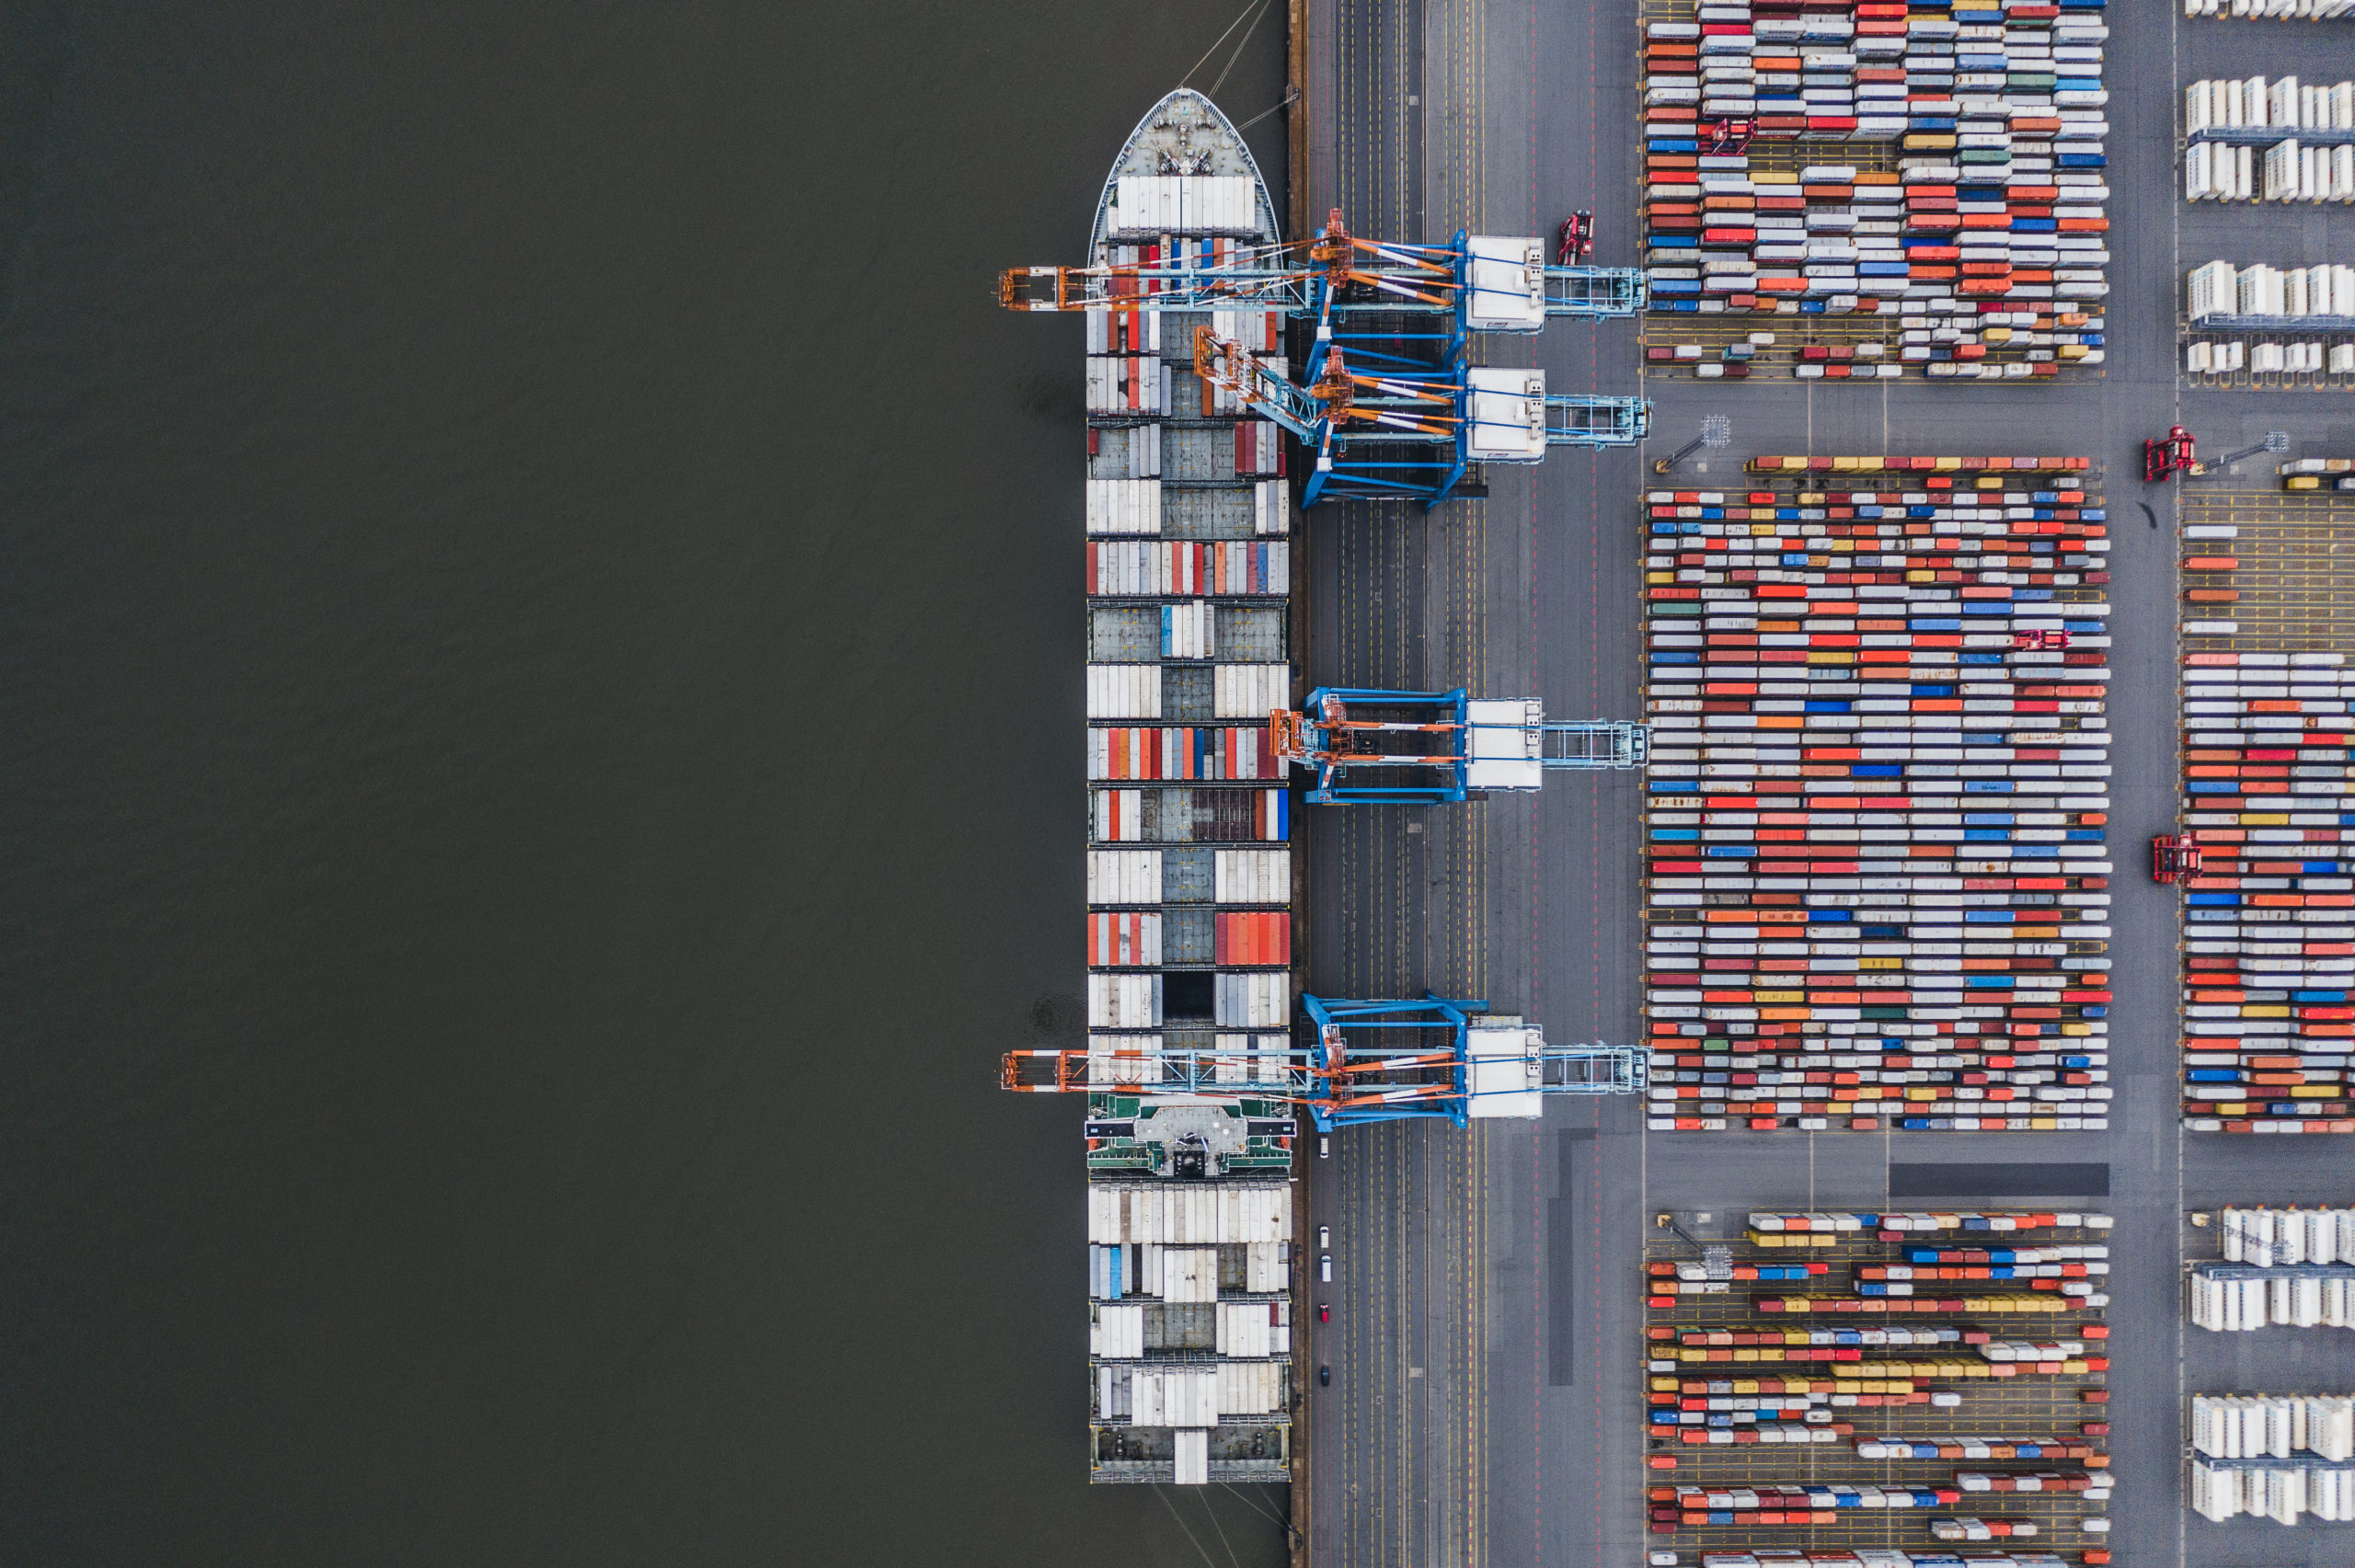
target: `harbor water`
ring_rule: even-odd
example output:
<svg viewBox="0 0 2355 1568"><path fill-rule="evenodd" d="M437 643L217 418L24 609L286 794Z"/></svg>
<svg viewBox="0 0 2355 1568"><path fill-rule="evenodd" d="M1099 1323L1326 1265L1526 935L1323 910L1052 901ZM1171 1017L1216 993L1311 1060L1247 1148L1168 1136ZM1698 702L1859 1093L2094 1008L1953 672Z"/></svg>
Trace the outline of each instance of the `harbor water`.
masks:
<svg viewBox="0 0 2355 1568"><path fill-rule="evenodd" d="M1088 1487L1080 1104L997 1092L1001 1051L1081 1038L1081 326L997 310L997 268L1080 258L1097 191L1125 132L1236 17L1230 5L545 6L327 8L223 3L24 9L0 21L0 1560L45 1564L1267 1564L1281 1558L1281 1491ZM1243 122L1282 96L1284 12L1272 5L1191 76ZM1248 132L1272 180L1283 170L1281 115Z"/></svg>

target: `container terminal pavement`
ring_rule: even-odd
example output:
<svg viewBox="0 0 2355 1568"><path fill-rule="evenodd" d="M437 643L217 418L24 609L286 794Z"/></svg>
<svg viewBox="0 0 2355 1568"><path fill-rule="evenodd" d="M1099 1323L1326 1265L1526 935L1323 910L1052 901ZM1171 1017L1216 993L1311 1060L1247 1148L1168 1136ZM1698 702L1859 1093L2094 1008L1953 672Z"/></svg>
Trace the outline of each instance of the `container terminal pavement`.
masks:
<svg viewBox="0 0 2355 1568"><path fill-rule="evenodd" d="M2191 353L2189 273L2228 256L2239 272L2314 265L2283 239L2332 199L2329 91L2271 93L2342 79L2319 35L2344 23L2116 6L1648 6L1624 15L1439 3L1412 23L1304 0L1293 203L1264 206L1229 126L1175 94L1139 127L1099 212L1088 286L1089 1041L1008 1061L1008 1083L1085 1093L1094 1481L1285 1482L1303 1562L1453 1560L1749 1567L2350 1562L2345 1042L2355 1033L2355 857L2338 854L2350 725L2333 537L2355 512L2311 395L2330 390L2333 340L2231 378ZM1769 17L1798 21L1802 120L1778 143L1762 100L1748 129L1740 243L1669 209L1644 161L1735 157L1729 146L1660 146L1638 85L1745 30L1755 98L1782 67ZM1345 208L1364 271L1430 289L1488 369L1526 363L1531 463L1447 435L1433 389L1464 399L1517 395L1472 381L1470 360L1401 368L1373 357L1413 313L1378 318L1376 283L1219 297L1238 249L1276 258L1282 231L1337 246ZM2193 246L2179 270L2160 226L2211 221L2168 129L2190 85L2269 77L2269 117L2280 99L2322 157L2286 157L2233 246ZM1483 258L1586 206L1601 236L1593 271L1632 258L1641 315L1593 309L1569 336L1471 325ZM2235 448L2276 423L2299 449L2146 488L2138 443L2175 422ZM1900 50L1907 102L1942 26L1954 74L1936 108L1888 113L1886 49L1835 52L1819 84L1808 30L1844 19ZM1658 476L1614 443L1658 429L1677 445L1706 414L1730 414L1739 442ZM2199 316L2197 342L2262 345L2274 321ZM1528 273L1534 315L1571 296L1567 268ZM1541 60L1620 63L1532 86L1522 34ZM1572 422L1553 401L1591 387L1610 417ZM1403 457L1356 413L1421 426Z"/></svg>

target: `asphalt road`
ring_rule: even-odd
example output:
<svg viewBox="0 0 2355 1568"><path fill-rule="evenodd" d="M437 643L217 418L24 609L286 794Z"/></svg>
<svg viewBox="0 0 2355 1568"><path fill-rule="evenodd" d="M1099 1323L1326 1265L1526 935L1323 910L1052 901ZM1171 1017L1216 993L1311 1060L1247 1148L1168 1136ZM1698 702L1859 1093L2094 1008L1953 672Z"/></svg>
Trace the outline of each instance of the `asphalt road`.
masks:
<svg viewBox="0 0 2355 1568"><path fill-rule="evenodd" d="M2342 80L2355 28L2185 22L2161 3L2118 3L2109 48L2112 292L2106 378L2054 387L1648 381L1658 437L1651 454L1557 455L1538 471L1499 472L1486 501L1333 508L1310 515L1308 674L1313 681L1542 695L1552 717L1638 713L1637 512L1648 459L1689 439L1706 413L1731 418L1735 444L1694 479L1728 476L1755 452L2088 452L2104 462L2113 525L2113 835L2116 840L2112 1129L2104 1135L1647 1136L1634 1104L1556 1100L1540 1125L1406 1126L1349 1132L1310 1175L1314 1219L1334 1227L1333 1322L1309 1325L1308 1359L1333 1367L1332 1385L1308 1388L1304 1512L1313 1563L1625 1565L1641 1562L1637 1265L1653 1211L1884 1201L1892 1161L2107 1163L2115 1216L2117 1561L2240 1565L2350 1561L2355 1530L2206 1525L2180 1509L2180 1397L2188 1391L2355 1387L2355 1349L2316 1331L2212 1337L2181 1321L2182 1210L2225 1201L2345 1200L2355 1183L2336 1140L2179 1138L2176 1114L2176 906L2136 871L2130 847L2171 820L2176 798L2174 496L2139 484L2140 440L2180 419L2212 451L2281 427L2315 453L2355 449L2355 406L2341 395L2178 393L2176 315L2182 268L2216 255L2284 262L2355 255L2345 216L2279 210L2188 210L2175 197L2177 82L2252 72ZM1635 9L1504 0L1310 0L1308 212L1340 206L1361 235L1545 234L1574 207L1597 213L1601 264L1636 260ZM1337 995L1416 995L1426 986L1534 1016L1555 1040L1638 1037L1637 779L1557 777L1541 797L1435 809L1320 808L1311 825L1310 984ZM1632 326L1556 325L1540 339L1486 339L1490 363L1543 363L1554 390L1633 391L1638 383Z"/></svg>

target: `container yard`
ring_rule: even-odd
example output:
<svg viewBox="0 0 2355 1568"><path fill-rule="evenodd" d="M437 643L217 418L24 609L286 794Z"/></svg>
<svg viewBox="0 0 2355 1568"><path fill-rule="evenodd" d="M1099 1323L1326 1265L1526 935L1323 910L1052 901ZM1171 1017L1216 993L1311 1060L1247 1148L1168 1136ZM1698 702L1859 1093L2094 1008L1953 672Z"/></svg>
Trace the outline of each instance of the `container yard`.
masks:
<svg viewBox="0 0 2355 1568"><path fill-rule="evenodd" d="M1752 458L1744 491L1653 491L1646 497L1647 713L1652 727L1646 887L1653 1130L2101 1130L2108 1126L2108 807L2106 516L2091 461L2074 457L1900 457Z"/></svg>
<svg viewBox="0 0 2355 1568"><path fill-rule="evenodd" d="M2355 1035L2355 884L2338 844L2355 818L2337 811L2345 775L2349 698L2355 695L2342 653L2193 653L2185 674L2185 835L2200 848L2199 870L2185 879L2186 1115L2198 1131L2355 1131L2347 1094L2349 1036Z"/></svg>
<svg viewBox="0 0 2355 1568"><path fill-rule="evenodd" d="M2039 5L1857 3L1831 8L1791 0L1685 6L1650 0L1645 17L1643 224L1653 310L1642 338L1649 363L1718 378L2040 380L2098 374L2104 361L2108 223L2103 42L2108 31L2100 0Z"/></svg>
<svg viewBox="0 0 2355 1568"><path fill-rule="evenodd" d="M2279 1136L2345 1130L2355 1012L2355 857L2335 858L2349 715L2339 544L2355 462L2255 446L2144 498L2113 598L2113 495L2075 404L2114 412L2135 390L2108 381L2112 145L2186 243L2124 246L2141 299L2139 366L2174 358L2185 391L2329 388L2355 381L2355 279L2326 242L2355 139L2344 72L2186 54L2147 98L2177 136L2111 133L2111 16L2100 5L1648 3L1640 10L1639 276L1588 320L1640 310L1631 351L1688 435L1640 495L1641 723L1547 724L1535 682L1482 692L1477 675L1517 667L1458 625L1527 578L1466 575L1523 501L1485 433L1446 435L1447 398L1476 427L1508 404L1517 464L1557 442L1556 394L1522 368L1367 370L1411 332L1534 331L1571 296L1541 242L1482 238L1477 209L1353 235L1339 214L1268 262L1267 304L1087 309L1088 1042L1008 1066L1008 1086L1086 1092L1093 1477L1197 1485L1324 1471L1323 1529L1444 1560L1476 1557L1488 1426L1557 1438L1569 1400L1625 1408L1626 1316L1610 1329L1600 1381L1551 1316L1615 1263L1572 1206L1580 1138L1654 1179L1709 1134L1721 1208L1680 1171L1645 1237L1643 1515L1605 1527L1655 1567L2095 1568L2138 1499L2195 1534L2259 1516L2337 1525L2340 1460L2266 1447L2167 1425L2235 1389L2300 1387L2262 1353L2295 1334L2329 1355L2355 1307L2335 1210L2232 1209L2235 1254L2197 1227L2165 1247L2186 1185L2241 1159L2303 1158ZM1557 1047L1517 1011L1534 973L1497 955L1498 910L1460 932L1420 923L1531 823L1547 767L1642 769L1640 1047ZM1120 215L1257 212L1156 165L1168 188L1109 188L1093 258L1143 290L1236 286L1154 272L1169 256L1243 256L1275 233L1155 232ZM2115 858L2112 770L2164 735L2172 658L2112 668L2114 608L2145 638L2173 594L2179 614L2182 819L2131 818L2134 866ZM1293 920L1300 811L1349 820L1332 840L1355 864L1337 972ZM2180 1285L2192 1368L2111 1381L2112 1280L2131 1280L2143 1334ZM1312 592L1315 530L1384 544L1379 565L1341 573L1339 658L1306 643L1289 596ZM1881 383L1877 420L1804 398L1805 426L1724 393L1744 444L1730 454L1710 382ZM1499 1321L1530 1333L1548 1378L1527 1418L1489 1415ZM1387 488L1341 383L1428 440L1412 489ZM1940 389L1984 380L2071 383L2043 440L2015 401ZM1553 1115L1543 1094L1635 1093L1642 1123ZM1489 1172L1535 1161L1539 1215L1506 1206ZM1441 991L1437 949L1517 980ZM1374 286L1437 290L1424 314L1370 315ZM1818 1170L1816 1133L1868 1133L1835 1176ZM2137 1399L2138 1445L2110 1442L2111 1397ZM1529 526L1584 515L1532 484ZM2146 1014L2172 972L2182 978L2180 1023ZM1446 1119L1441 1143L1359 1124ZM2112 1174L2137 1245L2113 1258ZM2147 1074L2181 1040L2180 1096ZM1582 212L1557 235L1565 262L1591 233ZM1383 988L1327 997L1310 971ZM2134 746L2110 735L2131 695Z"/></svg>
<svg viewBox="0 0 2355 1568"><path fill-rule="evenodd" d="M2341 616L2349 583L2338 533L2355 516L2355 496L2285 488L2294 479L2328 477L2327 460L2295 459L2277 465L2282 487L2195 484L2183 494L2183 841L2197 851L2198 864L2183 874L2185 1116L2195 1132L2355 1132L2348 1094L2350 1042L2355 1035L2355 868L2339 848L2355 818L2336 808L2346 787L2349 704L2355 696Z"/></svg>
<svg viewBox="0 0 2355 1568"><path fill-rule="evenodd" d="M1646 1252L1647 1508L1653 1564L1771 1563L2105 1563L2113 1491L2108 1445L2109 1216L2093 1212L1955 1211L1660 1213Z"/></svg>
<svg viewBox="0 0 2355 1568"><path fill-rule="evenodd" d="M2346 80L2346 56L2322 37L2280 39L2281 47L2252 56L2239 34L2193 28L2183 34L2177 128L2183 216L2176 225L2180 282L2177 362L2187 387L2331 392L2355 388L2355 256L2342 254L2332 223L2316 218L2355 200L2355 85ZM2271 68L2242 75L2259 58ZM2229 74L2211 63L2232 63Z"/></svg>

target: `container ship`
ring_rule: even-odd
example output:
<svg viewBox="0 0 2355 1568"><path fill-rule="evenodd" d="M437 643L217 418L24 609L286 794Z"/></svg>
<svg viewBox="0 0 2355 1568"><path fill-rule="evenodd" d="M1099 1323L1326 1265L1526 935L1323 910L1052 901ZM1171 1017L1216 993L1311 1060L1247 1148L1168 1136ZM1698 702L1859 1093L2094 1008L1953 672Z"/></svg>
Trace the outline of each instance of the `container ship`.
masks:
<svg viewBox="0 0 2355 1568"><path fill-rule="evenodd" d="M1293 1106L1232 1094L1172 1093L1152 1054L1167 1047L1235 1057L1288 1047L1292 1010L1291 807L1266 720L1292 696L1288 633L1293 508L1280 431L1195 378L1191 345L1198 326L1268 353L1281 351L1282 316L1270 311L1167 312L1114 308L1086 313L1086 860L1087 1052L1063 1070L1086 1073L1091 1480L1186 1484L1288 1481L1294 1387L1292 1350ZM1094 267L1163 263L1189 252L1206 262L1281 239L1276 210L1248 147L1225 116L1201 94L1181 89L1155 103L1122 146L1097 203L1088 251Z"/></svg>

